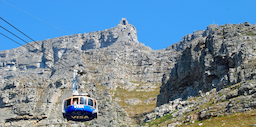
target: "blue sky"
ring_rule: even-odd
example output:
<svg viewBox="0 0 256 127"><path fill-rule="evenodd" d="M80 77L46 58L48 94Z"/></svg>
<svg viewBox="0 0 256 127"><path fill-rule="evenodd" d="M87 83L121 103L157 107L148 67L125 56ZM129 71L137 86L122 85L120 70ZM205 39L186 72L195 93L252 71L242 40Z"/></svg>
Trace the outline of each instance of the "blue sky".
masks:
<svg viewBox="0 0 256 127"><path fill-rule="evenodd" d="M127 18L128 22L136 27L139 42L143 43L155 50L158 49L163 49L175 43L179 42L182 38L184 36L198 30L205 30L207 26L214 23L220 25L230 23L234 24L243 23L247 21L252 24L256 24L256 7L255 9L256 0L248 0L244 1L240 0L175 0L128 0L124 1L118 0L0 0L0 16L7 21L12 24L33 39L38 41L72 34L85 33L107 29L114 27L120 22L121 18ZM0 50L5 50L15 48L21 46L1 35L0 36ZM32 41L27 38L1 20L0 21L0 25L11 31L21 37L28 42ZM0 32L10 37L21 44L25 44L26 43L13 36L1 28L0 27Z"/></svg>

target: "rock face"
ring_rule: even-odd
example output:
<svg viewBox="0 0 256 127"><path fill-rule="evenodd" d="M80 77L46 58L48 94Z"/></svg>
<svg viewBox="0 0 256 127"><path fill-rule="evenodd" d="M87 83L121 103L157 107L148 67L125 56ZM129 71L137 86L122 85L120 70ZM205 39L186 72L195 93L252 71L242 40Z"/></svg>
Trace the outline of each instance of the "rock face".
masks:
<svg viewBox="0 0 256 127"><path fill-rule="evenodd" d="M244 112L255 109L256 95L256 87L255 83L256 79L255 75L256 65L256 25L251 25L247 22L240 24L228 24L221 26L209 25L206 31L202 31L201 33L208 33L193 39L186 43L186 47L180 50L181 52L177 59L177 62L171 70L163 75L160 93L157 98L157 106L153 112L146 115L144 122L148 122L157 118L169 115L168 119L173 119L168 126L173 126L188 122L193 123L196 119L201 120L208 119L211 117L221 116L239 112ZM168 46L172 48L176 46Z"/></svg>
<svg viewBox="0 0 256 127"><path fill-rule="evenodd" d="M32 42L21 47L10 50L0 51L0 87L1 91L0 96L0 108L1 112L0 125L7 126L13 126L17 125L24 126L41 126L56 125L86 126L115 126L128 125L132 124L131 120L127 114L116 102L112 100L110 90L114 90L118 87L129 89L133 89L128 86L133 86L133 82L137 82L160 83L163 73L172 67L177 53L172 49L155 51L141 43L138 42L136 28L123 18L117 26L106 30L81 34L67 36L36 42ZM62 100L72 95L72 83L73 69L84 69L87 73L83 76L79 77L79 92L86 92L99 101L99 115L97 119L83 123L75 122L69 122L62 118L61 107Z"/></svg>
<svg viewBox="0 0 256 127"><path fill-rule="evenodd" d="M207 91L214 89L219 92L226 87L240 82L245 83L239 86L237 90L233 89L226 95L224 99L232 99L244 95L255 96L255 86L248 81L255 78L255 30L255 25L251 25L247 23L235 25L228 24L224 26L210 25L203 31L197 31L192 34L186 35L181 41L162 50L153 50L149 47L143 44L138 42L136 28L123 18L117 26L106 30L67 36L30 43L21 47L10 50L0 51L0 125L3 126L111 126L132 126L133 122L124 109L118 105L119 99L117 98L112 99L112 95L115 91L117 87L131 91L138 91L134 88L140 87L140 91L152 91L158 85L150 85L162 83L160 94L157 98L157 107L154 113L147 115L147 121L171 112L177 109L182 110L172 115L178 116L199 104L204 103L199 101L191 101L185 102L181 100L199 95L206 95ZM86 71L86 74L78 78L78 86L79 92L86 92L99 101L99 111L98 118L93 120L84 122L68 121L61 116L62 101L66 98L72 96L72 78L74 69L81 69ZM145 102L136 98L123 100L124 102L133 105L155 102L156 98L150 96ZM252 109L255 105L253 101L248 106ZM234 109L234 106L229 105L228 109ZM144 84L140 86L137 82L143 82ZM201 113L207 114L207 110ZM165 104L170 105L167 109Z"/></svg>
<svg viewBox="0 0 256 127"><path fill-rule="evenodd" d="M159 106L163 104L178 98L186 99L190 96L195 96L200 95L200 92L205 93L210 90L214 88L218 91L228 86L244 81L255 79L255 62L256 54L255 50L256 42L255 44L256 39L255 32L256 25L251 25L247 23L234 25L228 24L223 26L215 27L208 27L209 31L208 36L200 36L197 38L192 40L189 44L181 53L174 68L168 73L165 73L162 80L162 84L160 93L157 104Z"/></svg>

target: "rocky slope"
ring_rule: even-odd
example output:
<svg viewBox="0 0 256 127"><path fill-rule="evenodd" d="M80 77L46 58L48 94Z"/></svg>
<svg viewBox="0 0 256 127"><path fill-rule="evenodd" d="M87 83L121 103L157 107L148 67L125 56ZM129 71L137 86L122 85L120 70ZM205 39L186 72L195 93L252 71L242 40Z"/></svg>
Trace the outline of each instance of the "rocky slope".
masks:
<svg viewBox="0 0 256 127"><path fill-rule="evenodd" d="M143 44L138 42L136 28L123 18L118 25L112 28L101 31L87 33L67 36L30 43L21 47L10 50L0 51L0 87L1 91L0 96L0 125L5 126L119 126L126 125L135 126L132 118L134 114L129 111L132 106L145 105L156 102L156 98L150 96L151 92L158 89L160 84L162 83L160 94L157 98L157 107L153 113L146 115L146 122L169 113L173 112L177 105L186 106L195 107L208 101L208 100L195 99L192 101L184 102L186 98L192 99L196 96L213 95L218 94L226 87L234 84L241 83L236 91L232 87L226 91L233 91L231 96L226 93L222 93L226 99L235 98L244 94L243 91L249 95L254 97L254 86L249 80L254 80L254 64L255 26L248 23L234 25L228 24L224 26L212 25L208 26L206 30L202 31L197 31L192 34L186 35L181 41L162 50L153 50L149 47ZM68 121L62 117L61 108L62 100L72 95L72 77L73 69L82 69L86 71L86 74L78 78L78 83L79 92L86 92L99 101L99 111L98 118L87 122ZM133 93L138 97L130 98L121 94ZM172 109L167 109L165 105L170 105ZM253 108L253 106L249 106L248 110ZM181 114L187 110L181 110ZM209 90L213 91L207 94ZM144 116L144 113L138 115ZM214 100L221 100L217 98Z"/></svg>
<svg viewBox="0 0 256 127"><path fill-rule="evenodd" d="M254 61L256 57L255 38L256 29L255 31L255 25L251 25L247 23L235 25L229 24L215 28L210 35L204 38L203 37L196 39L194 39L186 49L182 51L182 54L179 58L177 63L174 67L169 74L165 74L163 78L163 84L161 89L161 93L158 97L158 105L162 104L167 103L171 100L181 98L185 99L191 96L199 95L200 91L204 93L214 88L218 91L226 86L235 84L244 81L254 79ZM168 91L172 91L174 92L168 95Z"/></svg>
<svg viewBox="0 0 256 127"><path fill-rule="evenodd" d="M12 125L29 126L42 126L47 125L57 126L64 125L69 126L89 124L87 126L116 126L133 124L126 112L112 97L116 88L131 90L138 86L138 81L142 90L146 90L157 87L155 85L161 83L161 78L164 72L173 67L177 53L171 48L167 50L153 50L149 47L143 44L138 42L136 28L123 18L117 26L106 30L67 36L44 40L45 41L32 42L21 47L10 50L0 51L0 84L1 92L0 96L1 116L0 124L6 126ZM88 93L99 101L99 109L100 111L98 119L82 123L71 121L67 121L62 118L61 109L61 103L63 99L71 96L72 78L73 69L84 69L87 73L83 76L79 77L79 91ZM137 98L131 98L131 101Z"/></svg>
<svg viewBox="0 0 256 127"><path fill-rule="evenodd" d="M157 107L153 113L147 115L145 121L149 121L152 119L163 116L167 114L173 113L171 118L177 118L170 122L170 126L186 122L191 122L197 119L201 120L222 115L226 115L231 113L242 112L255 109L256 99L255 69L256 65L255 61L256 59L256 25L252 25L247 22L240 24L228 24L213 28L208 36L195 39L184 49L179 57L175 66L170 72L164 74L163 76L161 89L157 99Z"/></svg>

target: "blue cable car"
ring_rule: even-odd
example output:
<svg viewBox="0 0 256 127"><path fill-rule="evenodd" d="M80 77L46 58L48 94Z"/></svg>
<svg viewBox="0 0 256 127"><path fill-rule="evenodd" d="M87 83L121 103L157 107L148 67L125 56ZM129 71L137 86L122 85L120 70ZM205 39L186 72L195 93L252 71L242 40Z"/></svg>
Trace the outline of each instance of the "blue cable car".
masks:
<svg viewBox="0 0 256 127"><path fill-rule="evenodd" d="M98 110L98 105L97 100L92 98L86 93L80 94L82 93L78 93L76 83L77 85L77 74L82 74L81 71L74 70L73 87L73 96L63 100L62 109L63 117L69 119L67 120L81 121L85 121L97 118Z"/></svg>

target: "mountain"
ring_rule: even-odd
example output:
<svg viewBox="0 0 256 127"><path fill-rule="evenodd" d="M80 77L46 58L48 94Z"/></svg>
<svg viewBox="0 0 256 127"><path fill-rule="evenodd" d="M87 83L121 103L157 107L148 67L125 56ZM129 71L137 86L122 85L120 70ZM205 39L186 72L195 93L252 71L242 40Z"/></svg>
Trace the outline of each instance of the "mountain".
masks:
<svg viewBox="0 0 256 127"><path fill-rule="evenodd" d="M0 104L1 106L1 125L7 126L12 125L30 126L67 125L84 125L85 123L91 126L105 126L126 125L133 124L127 113L111 96L116 89L120 87L130 90L139 84L134 82L143 82L145 89L152 87L156 84L160 84L164 70L169 70L171 61L175 60L175 53L171 53L171 50L167 51L155 51L141 43L138 42L136 28L123 18L117 26L106 30L49 39L42 41L32 42L21 47L10 50L0 51L1 71L0 76L1 86ZM72 96L72 81L74 69L81 69L87 71L86 75L78 77L78 88L79 92L86 92L99 101L99 112L97 120L94 120L83 123L75 122L69 122L62 117L61 108L62 100L68 97Z"/></svg>
<svg viewBox="0 0 256 127"><path fill-rule="evenodd" d="M177 58L177 62L171 70L163 75L160 93L157 98L157 108L151 113L146 116L145 121L149 121L156 118L164 116L168 114L172 114L169 118L173 120L168 121L172 127L179 124L192 122L193 124L197 120L202 120L214 117L223 116L241 112L245 113L256 108L256 86L255 82L256 66L255 59L256 61L256 24L252 25L247 22L241 24L227 24L225 25L212 27L209 35L204 37L200 37L192 41L185 49L181 51L181 55ZM255 120L256 118L252 116L251 118Z"/></svg>
<svg viewBox="0 0 256 127"><path fill-rule="evenodd" d="M5 126L137 126L138 123L151 121L158 117L162 117L173 112L173 109L167 109L166 106L174 107L184 103L179 110L175 111L182 114L185 110L186 106L196 107L197 104L204 104L207 100L203 102L199 99L188 101L189 99L209 95L217 93L229 87L231 92L223 93L227 99L236 98L246 95L254 97L255 85L253 85L254 79L254 65L255 26L246 22L242 24L229 24L221 26L215 25L209 25L206 30L200 31L196 31L192 34L184 36L180 42L169 46L165 49L157 50L153 50L149 47L138 41L136 28L123 18L117 26L106 30L60 37L40 41L32 42L21 47L9 50L0 51L0 87L1 91L0 96L0 125ZM72 79L74 69L86 70L86 74L78 77L78 88L79 92L86 92L99 101L99 111L98 118L90 121L81 122L77 121L69 121L62 116L62 101L66 98L72 96ZM248 108L239 108L249 110L254 109L254 99L252 99ZM237 89L231 89L236 86Z"/></svg>

